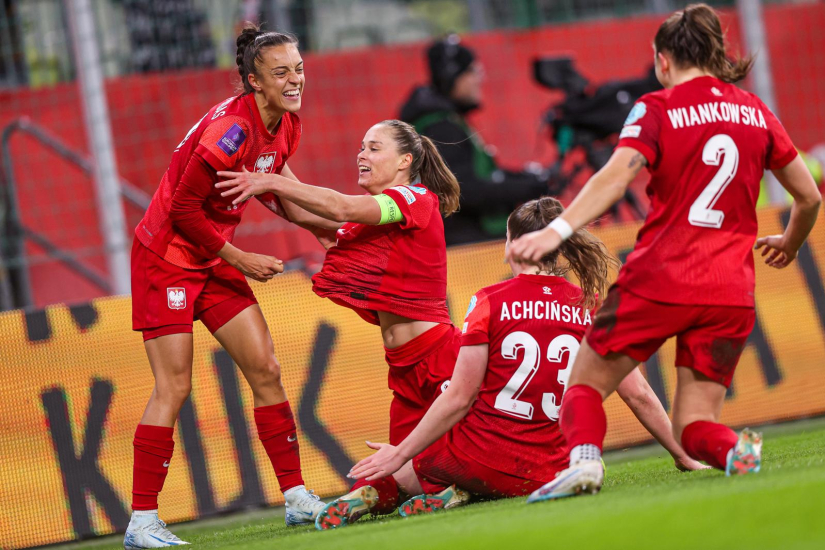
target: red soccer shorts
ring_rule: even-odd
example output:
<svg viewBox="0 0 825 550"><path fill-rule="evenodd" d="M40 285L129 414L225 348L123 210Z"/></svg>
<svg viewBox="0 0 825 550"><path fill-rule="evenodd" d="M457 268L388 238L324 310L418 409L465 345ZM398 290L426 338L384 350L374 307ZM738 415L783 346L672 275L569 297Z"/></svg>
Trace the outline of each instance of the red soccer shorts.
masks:
<svg viewBox="0 0 825 550"><path fill-rule="evenodd" d="M439 324L405 344L393 349L385 349L387 362L389 366L388 385L393 392L393 399L390 406L390 444L397 445L411 432L422 418L432 403L443 390L452 375L460 346L460 330L449 324Z"/></svg>
<svg viewBox="0 0 825 550"><path fill-rule="evenodd" d="M212 334L239 313L257 302L243 274L223 261L214 267L201 270L184 269L165 260L135 239L133 244L131 258L131 274L133 317L133 330L142 332L145 340L176 333L191 333L194 320L200 319Z"/></svg>
<svg viewBox="0 0 825 550"><path fill-rule="evenodd" d="M656 352L669 337L677 336L676 366L692 368L726 387L730 385L738 361L755 321L755 312L754 308L727 306L698 306L660 303L648 300L614 285L609 292L586 335L587 342L601 357L613 352L625 355L643 363Z"/></svg>
<svg viewBox="0 0 825 550"><path fill-rule="evenodd" d="M424 492L428 494L438 493L453 484L472 494L492 498L516 497L529 494L553 478L542 481L529 480L498 471L480 463L465 454L452 444L449 432L413 459L413 468Z"/></svg>

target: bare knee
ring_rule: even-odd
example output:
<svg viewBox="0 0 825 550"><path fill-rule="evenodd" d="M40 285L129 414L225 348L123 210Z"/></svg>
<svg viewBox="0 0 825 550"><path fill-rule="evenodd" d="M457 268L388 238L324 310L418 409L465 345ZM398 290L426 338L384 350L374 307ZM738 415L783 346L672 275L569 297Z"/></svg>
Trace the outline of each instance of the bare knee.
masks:
<svg viewBox="0 0 825 550"><path fill-rule="evenodd" d="M250 375L249 378L250 383L253 387L253 391L257 387L281 387L281 380L280 365L274 355L260 358L257 362L248 369Z"/></svg>
<svg viewBox="0 0 825 550"><path fill-rule="evenodd" d="M172 377L156 381L154 392L155 399L165 404L176 408L180 408L189 396L191 392L191 377Z"/></svg>

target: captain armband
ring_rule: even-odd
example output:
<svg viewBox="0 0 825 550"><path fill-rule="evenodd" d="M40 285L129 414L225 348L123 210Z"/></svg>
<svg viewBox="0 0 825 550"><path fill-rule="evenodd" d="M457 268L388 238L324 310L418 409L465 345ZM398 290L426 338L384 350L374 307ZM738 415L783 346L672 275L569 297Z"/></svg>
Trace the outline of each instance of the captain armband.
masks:
<svg viewBox="0 0 825 550"><path fill-rule="evenodd" d="M384 194L372 196L377 201L381 211L381 217L378 225L383 225L392 223L403 222L405 218L394 199L389 196Z"/></svg>

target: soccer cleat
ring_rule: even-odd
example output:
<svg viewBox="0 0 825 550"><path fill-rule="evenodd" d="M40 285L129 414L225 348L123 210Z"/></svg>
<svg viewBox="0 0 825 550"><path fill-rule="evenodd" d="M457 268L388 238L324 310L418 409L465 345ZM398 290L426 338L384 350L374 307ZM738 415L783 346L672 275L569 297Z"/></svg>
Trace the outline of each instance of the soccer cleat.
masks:
<svg viewBox="0 0 825 550"><path fill-rule="evenodd" d="M133 513L131 519L126 531L124 539L124 549L129 550L169 547L170 546L189 545L190 543L183 541L166 529L166 523L159 519L156 512L147 514Z"/></svg>
<svg viewBox="0 0 825 550"><path fill-rule="evenodd" d="M436 494L424 494L416 496L408 500L401 505L398 510L399 514L404 517L433 513L442 510L450 509L465 504L469 501L470 497L469 493L457 488L453 485Z"/></svg>
<svg viewBox="0 0 825 550"><path fill-rule="evenodd" d="M735 446L729 452L725 471L727 476L735 475L741 475L760 472L761 465L762 435L748 428L743 429Z"/></svg>
<svg viewBox="0 0 825 550"><path fill-rule="evenodd" d="M299 525L312 524L325 505L318 496L301 485L288 490L285 495L285 521L287 526L295 526Z"/></svg>
<svg viewBox="0 0 825 550"><path fill-rule="evenodd" d="M372 486L362 486L326 505L316 518L315 525L317 530L325 530L343 527L355 521L369 512L378 501L378 493Z"/></svg>
<svg viewBox="0 0 825 550"><path fill-rule="evenodd" d="M527 499L528 503L551 500L584 494L597 494L601 488L604 478L604 468L602 462L595 460L591 461L582 461L557 474L556 478L531 494Z"/></svg>

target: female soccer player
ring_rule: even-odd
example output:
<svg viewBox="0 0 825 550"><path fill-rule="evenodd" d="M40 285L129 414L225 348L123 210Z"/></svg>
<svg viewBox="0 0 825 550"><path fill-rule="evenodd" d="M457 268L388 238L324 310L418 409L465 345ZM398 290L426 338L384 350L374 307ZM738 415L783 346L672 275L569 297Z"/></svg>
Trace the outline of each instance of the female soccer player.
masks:
<svg viewBox="0 0 825 550"><path fill-rule="evenodd" d="M645 164L650 171L651 209L633 251L589 330L577 358L562 407L561 426L571 448L571 468L530 497L535 501L600 490L603 477L599 459L606 427L602 402L639 363L646 360L671 336L677 336L677 383L673 413L674 434L690 456L733 475L759 472L761 457L761 435L746 428L739 436L718 421L725 394L754 321L754 262L751 250L758 230L755 208L762 172L769 168L794 199L790 221L784 234L757 239L755 248L762 248L768 265L782 269L791 263L815 223L821 197L810 175L781 124L759 98L732 85L746 75L753 61L748 58L731 63L726 56L723 33L716 13L705 4L693 4L667 18L659 28L654 40L656 73L665 90L643 96L628 116L617 148L607 165L592 177L566 212L547 227L516 240L509 251L513 259L532 263L561 246L565 240L612 205Z"/></svg>
<svg viewBox="0 0 825 550"><path fill-rule="evenodd" d="M192 325L196 318L201 320L239 366L253 391L257 432L269 457L286 500L286 524L311 523L324 504L303 487L295 423L281 381L270 332L245 276L265 282L284 269L281 262L271 257L245 252L229 244L246 205L234 205L213 188L219 170L248 167L259 172L289 172L285 162L296 151L302 130L297 115L304 86L303 64L294 36L246 27L237 39L237 62L244 92L215 106L192 128L173 153L171 163L142 221L137 226L132 252L133 329L141 331L156 384L134 438L133 513L124 541L126 548L146 548L184 544L157 518L158 495L162 488L173 453L173 428L180 409L190 392L193 355ZM282 212L277 199L271 195L260 201L277 212Z"/></svg>
<svg viewBox="0 0 825 550"><path fill-rule="evenodd" d="M216 185L227 196L235 196L233 204L241 204L251 196L271 192L300 208L290 213L290 220L312 225L320 218L338 223L337 244L328 249L323 269L313 277L314 291L338 304L352 309L368 322L380 326L389 366L389 387L394 392L390 410L390 443L398 444L412 431L436 396L441 385L450 378L457 356L460 331L452 325L446 305L446 249L442 217L453 213L458 205L459 190L458 183L429 139L421 136L408 124L394 119L375 124L365 135L357 161L359 173L358 183L369 195L350 196L276 175L223 171L218 175L229 179ZM389 513L395 510L399 496L394 481L390 478L369 483L361 480L352 491L360 494L362 486L385 483L395 493L373 508L373 513Z"/></svg>
<svg viewBox="0 0 825 550"><path fill-rule="evenodd" d="M513 497L531 493L568 466L568 447L558 425L559 411L566 383L599 294L607 289L610 267L619 265L599 241L582 228L560 248L542 258L538 266L509 262L515 278L482 289L471 299L463 330L462 345L449 387L438 397L416 429L399 445L369 444L379 451L354 466L350 475L357 479L393 475L406 492L417 495L400 506L401 515L415 515L460 505L472 494L490 498ZM618 392L638 417L672 454L679 469L697 469L703 466L687 457L671 434L671 426L663 407L637 368L619 385ZM547 197L523 204L508 218L508 241L547 225L564 211L559 200ZM582 287L569 283L563 276L572 270Z"/></svg>

